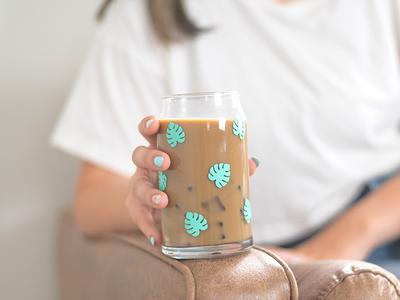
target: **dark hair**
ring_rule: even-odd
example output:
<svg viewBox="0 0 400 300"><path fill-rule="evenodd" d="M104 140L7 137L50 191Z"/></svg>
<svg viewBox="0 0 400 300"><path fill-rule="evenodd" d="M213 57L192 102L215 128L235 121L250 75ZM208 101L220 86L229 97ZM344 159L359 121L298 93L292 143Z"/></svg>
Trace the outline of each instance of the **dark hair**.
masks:
<svg viewBox="0 0 400 300"><path fill-rule="evenodd" d="M178 42L190 38L195 38L198 34L208 30L197 27L190 19L187 15L184 8L183 0L148 0L148 5L147 5L149 16L156 34L162 42L167 43ZM96 19L100 22L106 14L107 9L114 0L105 0L98 11Z"/></svg>

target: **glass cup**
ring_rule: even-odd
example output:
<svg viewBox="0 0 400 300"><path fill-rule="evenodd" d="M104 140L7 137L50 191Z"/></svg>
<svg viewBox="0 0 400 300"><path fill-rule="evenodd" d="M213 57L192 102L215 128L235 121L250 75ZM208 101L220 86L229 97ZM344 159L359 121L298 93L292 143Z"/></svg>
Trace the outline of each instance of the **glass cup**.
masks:
<svg viewBox="0 0 400 300"><path fill-rule="evenodd" d="M160 120L160 130L157 136L157 147L171 157L171 165L167 171L158 173L158 187L168 195L169 202L167 207L162 210L162 231L163 237L162 252L167 255L179 259L209 258L235 254L248 249L252 246L251 205L249 198L249 168L247 150L246 121L237 92L214 92L210 93L180 94L164 98Z"/></svg>

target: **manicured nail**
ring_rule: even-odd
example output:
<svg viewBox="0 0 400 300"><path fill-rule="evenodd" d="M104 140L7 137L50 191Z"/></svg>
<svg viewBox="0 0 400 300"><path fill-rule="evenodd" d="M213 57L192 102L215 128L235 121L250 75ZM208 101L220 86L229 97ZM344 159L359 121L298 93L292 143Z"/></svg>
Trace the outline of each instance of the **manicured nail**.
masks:
<svg viewBox="0 0 400 300"><path fill-rule="evenodd" d="M148 239L149 243L153 246L155 245L155 240L154 236L150 236Z"/></svg>
<svg viewBox="0 0 400 300"><path fill-rule="evenodd" d="M161 198L162 198L160 194L155 194L157 195L153 195L151 199L153 203L157 205L161 202Z"/></svg>
<svg viewBox="0 0 400 300"><path fill-rule="evenodd" d="M256 167L259 167L260 163L259 159L255 157L250 158L253 160L256 165Z"/></svg>
<svg viewBox="0 0 400 300"><path fill-rule="evenodd" d="M153 160L154 164L158 167L161 167L162 166L164 161L164 157L160 156L156 156L156 158L155 156Z"/></svg>
<svg viewBox="0 0 400 300"><path fill-rule="evenodd" d="M146 128L150 128L154 122L154 119L149 119L146 123L146 125L145 123Z"/></svg>

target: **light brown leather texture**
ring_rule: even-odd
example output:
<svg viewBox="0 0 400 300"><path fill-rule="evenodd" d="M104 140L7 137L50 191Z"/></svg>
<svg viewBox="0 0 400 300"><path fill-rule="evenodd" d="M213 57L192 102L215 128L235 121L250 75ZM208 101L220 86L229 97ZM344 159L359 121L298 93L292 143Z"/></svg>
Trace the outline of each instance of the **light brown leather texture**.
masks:
<svg viewBox="0 0 400 300"><path fill-rule="evenodd" d="M199 299L203 300L214 299L248 299L327 300L400 300L400 284L395 276L379 267L368 263L356 261L319 261L287 266L279 257L261 247L256 246L248 253L219 259L178 261L164 256L159 248L150 246L141 234L137 232L129 235L110 235L95 239L84 237L78 230L70 213L63 215L58 244L61 299L65 300L152 299Z"/></svg>
<svg viewBox="0 0 400 300"><path fill-rule="evenodd" d="M190 260L181 262L189 267L194 276L196 283L196 299L297 299L297 287L292 273L285 263L278 258L276 259L263 249L254 247L249 253L217 259L209 260Z"/></svg>
<svg viewBox="0 0 400 300"><path fill-rule="evenodd" d="M297 299L297 288L294 276L286 264L264 249L256 247L247 253L218 259L178 261L164 256L158 248L150 246L140 233L135 233L131 235L110 235L95 239L84 237L76 227L72 216L68 213L63 216L58 245L61 299L66 300L147 299L256 299L293 300Z"/></svg>
<svg viewBox="0 0 400 300"><path fill-rule="evenodd" d="M331 261L327 260L294 265L290 266L294 273L297 281L299 292L299 299L310 300L396 300L400 299L400 285L398 280L394 275L375 265L359 261Z"/></svg>

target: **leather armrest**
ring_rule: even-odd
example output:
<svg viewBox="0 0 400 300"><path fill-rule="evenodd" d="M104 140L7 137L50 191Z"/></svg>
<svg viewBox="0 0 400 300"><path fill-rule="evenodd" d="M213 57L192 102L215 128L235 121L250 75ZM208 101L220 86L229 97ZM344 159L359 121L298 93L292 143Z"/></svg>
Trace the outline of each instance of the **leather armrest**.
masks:
<svg viewBox="0 0 400 300"><path fill-rule="evenodd" d="M129 235L116 234L93 238L84 237L76 227L73 218L69 212L63 215L58 245L60 284L62 300L145 299L275 299L297 299L297 286L293 275L285 263L264 249L256 247L246 253L229 257L216 259L190 260L180 261L164 256L159 248L150 246L141 234L137 232Z"/></svg>
<svg viewBox="0 0 400 300"><path fill-rule="evenodd" d="M299 292L299 299L316 300L388 300L393 300L400 299L400 287L398 279L392 274L378 266L369 263L358 261L330 260L289 265L296 276Z"/></svg>

